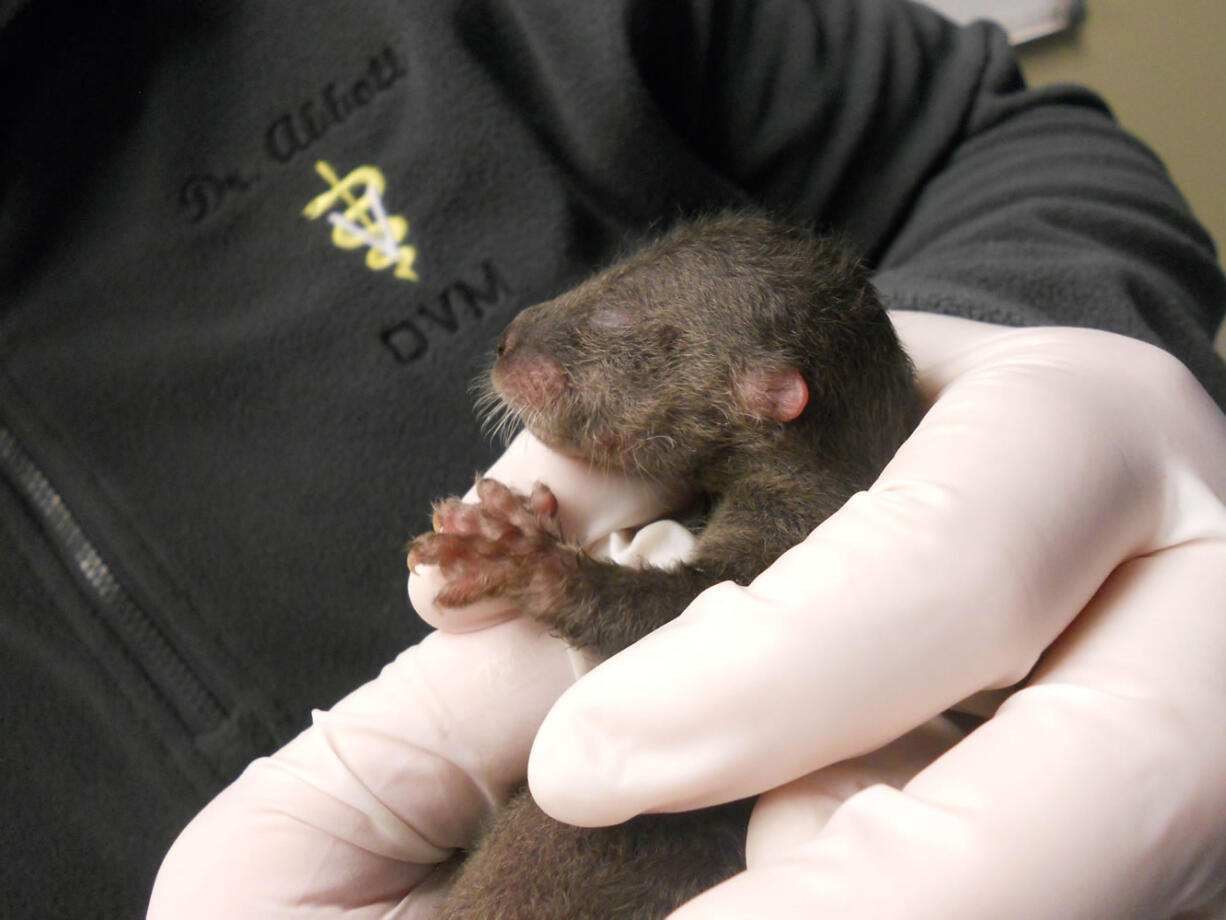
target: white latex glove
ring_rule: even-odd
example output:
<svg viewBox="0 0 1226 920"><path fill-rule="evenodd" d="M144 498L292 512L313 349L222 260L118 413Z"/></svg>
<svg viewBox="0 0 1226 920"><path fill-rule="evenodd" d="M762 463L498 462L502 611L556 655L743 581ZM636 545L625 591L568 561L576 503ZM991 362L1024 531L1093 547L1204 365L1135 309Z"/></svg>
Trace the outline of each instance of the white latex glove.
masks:
<svg viewBox="0 0 1226 920"><path fill-rule="evenodd" d="M454 848L470 843L481 816L523 778L531 739L550 705L576 675L565 645L515 613L490 604L440 613L432 610L433 589L412 578L422 609L441 629L398 657L377 677L326 712L315 712L313 725L275 755L256 761L182 832L161 866L147 916L161 920L428 917L448 874L444 862ZM617 529L638 526L665 511L670 498L644 484L600 474L548 451L531 437L519 437L489 473L525 490L539 479L548 482L560 498L563 532L585 545L597 545ZM628 551L649 552L640 539Z"/></svg>
<svg viewBox="0 0 1226 920"><path fill-rule="evenodd" d="M1185 369L1156 348L1105 333L1070 329L1011 330L936 316L898 314L894 318L934 406L882 477L746 588L725 584L704 593L680 618L599 667L561 696L538 735L528 769L534 796L555 817L581 824L610 823L642 811L691 808L783 786L762 800L750 829L750 869L679 910L677 919L796 917L913 920L1160 920L1221 899L1226 863L1226 420ZM1010 685L1032 675L988 723L905 782L937 744L920 732L895 743L900 763L829 764L877 749L977 690ZM891 773L902 789L870 783Z"/></svg>
<svg viewBox="0 0 1226 920"><path fill-rule="evenodd" d="M1014 697L997 718L896 794L873 781L902 785L956 739L936 720L862 758L817 771L764 797L749 832L751 871L680 912L685 916L1024 917L1164 917L1217 891L1223 860L1223 626L1210 607L1222 597L1221 504L1222 419L1183 371L1144 346L1096 333L1049 330L1011 332L933 316L895 318L939 405L879 484L746 591L721 587L703 597L681 621L586 678L551 718L533 757L537 793L561 816L593 823L644 808L696 804L763 788L891 738L971 689L1010 683L1071 620L1033 687ZM469 836L480 813L520 776L531 733L572 674L560 644L502 610L471 610L426 615L458 634L436 633L330 712L277 756L256 763L189 826L167 858L150 906L152 917L426 916L447 874L434 866ZM649 518L667 501L636 486L573 476L575 467L531 447L510 453L491 474L522 487L539 477L550 481L581 540Z"/></svg>

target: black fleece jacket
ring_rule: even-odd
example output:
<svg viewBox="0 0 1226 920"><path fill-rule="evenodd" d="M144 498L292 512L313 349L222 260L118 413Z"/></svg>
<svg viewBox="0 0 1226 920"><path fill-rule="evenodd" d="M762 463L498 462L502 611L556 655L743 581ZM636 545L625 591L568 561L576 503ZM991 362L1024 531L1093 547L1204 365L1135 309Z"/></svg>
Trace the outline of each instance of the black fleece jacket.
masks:
<svg viewBox="0 0 1226 920"><path fill-rule="evenodd" d="M480 436L467 389L497 334L517 311L576 282L651 228L702 210L750 204L844 233L862 249L889 304L1005 322L1089 325L1138 336L1172 349L1225 404L1226 376L1208 344L1226 297L1213 249L1154 156L1118 128L1097 99L1078 89L1025 90L1001 33L984 25L956 30L928 11L889 0L381 0L366 3L155 0L0 0L0 801L0 915L7 917L138 917L160 857L182 824L252 758L271 751L424 632L404 600L403 541L424 527L430 499L463 488L498 449Z"/></svg>

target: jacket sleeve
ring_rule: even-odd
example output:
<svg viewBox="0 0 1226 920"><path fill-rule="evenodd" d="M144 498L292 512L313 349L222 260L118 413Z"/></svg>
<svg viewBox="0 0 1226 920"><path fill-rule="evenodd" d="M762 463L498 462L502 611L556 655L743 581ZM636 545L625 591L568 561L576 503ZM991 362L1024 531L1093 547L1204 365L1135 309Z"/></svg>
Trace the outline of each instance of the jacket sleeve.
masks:
<svg viewBox="0 0 1226 920"><path fill-rule="evenodd" d="M695 143L757 201L848 234L876 267L876 284L889 307L943 312L1000 323L1080 325L1116 331L1163 345L1189 365L1219 402L1226 406L1226 372L1210 341L1226 305L1226 285L1212 244L1156 156L1115 122L1102 100L1073 86L1028 89L1002 31L988 24L957 27L923 6L894 0L761 0L715 3L701 10L706 29L695 56L703 77L698 103L690 107Z"/></svg>

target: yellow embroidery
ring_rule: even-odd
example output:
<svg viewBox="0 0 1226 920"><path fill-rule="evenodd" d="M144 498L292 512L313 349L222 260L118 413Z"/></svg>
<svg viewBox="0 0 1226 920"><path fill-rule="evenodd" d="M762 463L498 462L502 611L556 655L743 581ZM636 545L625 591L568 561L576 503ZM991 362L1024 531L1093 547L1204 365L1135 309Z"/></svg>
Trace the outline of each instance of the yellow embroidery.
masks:
<svg viewBox="0 0 1226 920"><path fill-rule="evenodd" d="M378 271L395 265L394 276L414 282L419 280L413 266L418 251L411 245L402 245L408 231L408 222L401 216L387 214L382 198L387 183L380 170L372 166L360 166L340 180L330 164L325 161L318 161L315 169L331 188L313 199L303 211L304 216L313 220L326 213L333 227L332 242L342 249L368 248L365 261L370 269ZM361 196L354 196L354 186L363 186ZM340 201L345 205L343 211L334 209Z"/></svg>

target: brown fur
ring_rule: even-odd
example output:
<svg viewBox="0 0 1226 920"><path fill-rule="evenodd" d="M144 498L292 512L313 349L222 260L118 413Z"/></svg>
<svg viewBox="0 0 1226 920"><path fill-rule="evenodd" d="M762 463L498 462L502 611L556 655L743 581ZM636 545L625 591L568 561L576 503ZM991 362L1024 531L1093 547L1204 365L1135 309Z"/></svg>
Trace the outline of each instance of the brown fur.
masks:
<svg viewBox="0 0 1226 920"><path fill-rule="evenodd" d="M674 617L702 590L723 579L746 583L875 478L918 420L922 408L910 365L862 267L832 240L753 216L727 214L684 224L568 293L522 312L507 330L491 375L493 404L557 450L688 488L707 512L692 561L667 569L634 570L596 561L561 539L551 494L541 486L528 498L485 480L477 507L441 502L436 513L437 532L413 542L409 563L439 564L448 583L439 603L462 604L490 594L508 597L574 645L607 658ZM570 920L611 917L652 920L742 867L746 802L678 816L646 816L612 829L574 829L547 818L522 791L492 823L459 875L441 916L453 920Z"/></svg>

